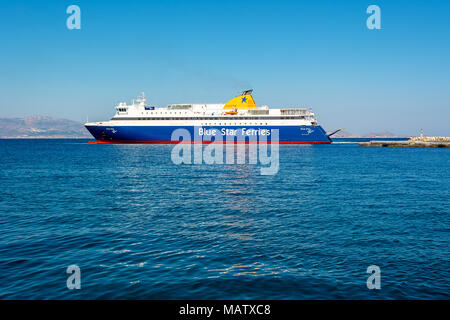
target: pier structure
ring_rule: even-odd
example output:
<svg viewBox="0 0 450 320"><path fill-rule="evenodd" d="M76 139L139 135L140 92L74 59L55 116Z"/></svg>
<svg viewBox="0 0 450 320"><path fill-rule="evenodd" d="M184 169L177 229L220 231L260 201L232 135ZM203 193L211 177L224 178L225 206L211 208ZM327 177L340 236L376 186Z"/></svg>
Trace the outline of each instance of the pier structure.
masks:
<svg viewBox="0 0 450 320"><path fill-rule="evenodd" d="M419 137L413 137L408 140L404 141L374 141L374 140L367 142L360 142L358 146L369 147L417 147L440 148L450 148L450 137L427 137L421 136Z"/></svg>

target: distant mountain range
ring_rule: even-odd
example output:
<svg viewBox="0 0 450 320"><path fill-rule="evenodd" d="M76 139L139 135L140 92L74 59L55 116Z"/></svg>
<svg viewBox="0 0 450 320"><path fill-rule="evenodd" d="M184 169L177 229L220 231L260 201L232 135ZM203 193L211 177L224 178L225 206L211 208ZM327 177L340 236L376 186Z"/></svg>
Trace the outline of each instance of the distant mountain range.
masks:
<svg viewBox="0 0 450 320"><path fill-rule="evenodd" d="M0 118L0 138L90 138L91 136L88 131L84 128L83 124L75 121L64 119L56 119L49 117L35 115L23 118Z"/></svg>
<svg viewBox="0 0 450 320"><path fill-rule="evenodd" d="M92 138L88 131L84 128L83 124L75 121L64 119L57 119L44 116L34 115L23 118L0 118L0 138ZM361 135L355 134L345 131L341 131L333 136L333 138L395 138L402 137L387 131L373 133L369 133Z"/></svg>

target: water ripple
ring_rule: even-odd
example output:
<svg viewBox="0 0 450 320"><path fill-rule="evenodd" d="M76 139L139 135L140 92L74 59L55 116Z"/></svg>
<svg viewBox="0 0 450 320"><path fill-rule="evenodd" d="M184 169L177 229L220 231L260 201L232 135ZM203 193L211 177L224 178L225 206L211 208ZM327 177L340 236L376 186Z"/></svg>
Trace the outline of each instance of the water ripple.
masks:
<svg viewBox="0 0 450 320"><path fill-rule="evenodd" d="M89 145L84 141L56 140L18 141L0 140L0 156L3 162L0 174L0 271L0 299L226 299L230 298L275 299L426 299L449 299L450 182L450 154L447 149L360 148L354 144L340 144L328 146L280 146L280 172L274 176L261 176L257 166L175 165L170 161L171 145ZM373 264L380 266L382 273L382 289L375 291L366 289L367 267ZM82 290L68 290L66 268L74 263L81 268Z"/></svg>

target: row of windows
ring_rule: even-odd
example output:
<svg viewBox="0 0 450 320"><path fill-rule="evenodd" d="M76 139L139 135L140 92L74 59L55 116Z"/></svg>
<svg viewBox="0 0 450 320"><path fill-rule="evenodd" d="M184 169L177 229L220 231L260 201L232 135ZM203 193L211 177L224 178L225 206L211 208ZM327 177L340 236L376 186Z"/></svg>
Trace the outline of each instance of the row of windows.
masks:
<svg viewBox="0 0 450 320"><path fill-rule="evenodd" d="M155 114L155 115L159 114L163 115L161 114L175 114L173 115L180 114L185 114L189 113L185 111L183 112L161 112L157 111L153 112L152 111L150 112L146 112L146 115L151 114ZM141 112L142 116L144 113L145 112Z"/></svg>
<svg viewBox="0 0 450 320"><path fill-rule="evenodd" d="M271 117L175 117L177 118L169 117L121 117L113 118L113 120L231 120L235 121L244 120L286 120L303 119L307 118L303 116L273 116Z"/></svg>

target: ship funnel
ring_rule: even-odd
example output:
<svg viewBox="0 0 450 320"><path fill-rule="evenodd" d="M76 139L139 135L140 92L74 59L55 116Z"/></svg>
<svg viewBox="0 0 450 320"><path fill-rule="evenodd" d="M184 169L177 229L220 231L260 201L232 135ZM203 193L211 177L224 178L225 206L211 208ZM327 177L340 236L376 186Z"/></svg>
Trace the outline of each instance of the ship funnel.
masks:
<svg viewBox="0 0 450 320"><path fill-rule="evenodd" d="M234 98L227 102L223 108L224 109L237 109L235 110L242 109L257 109L257 107L253 98L251 94L252 94L253 90L247 90L243 92L242 93L242 94Z"/></svg>

